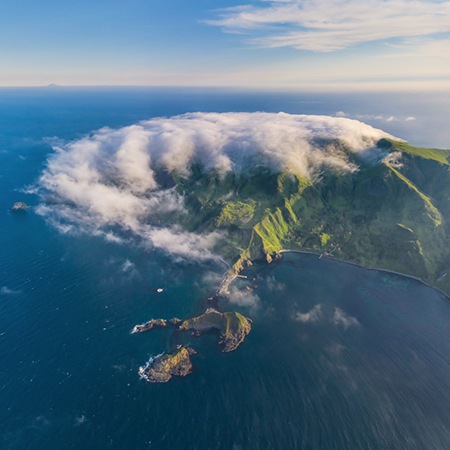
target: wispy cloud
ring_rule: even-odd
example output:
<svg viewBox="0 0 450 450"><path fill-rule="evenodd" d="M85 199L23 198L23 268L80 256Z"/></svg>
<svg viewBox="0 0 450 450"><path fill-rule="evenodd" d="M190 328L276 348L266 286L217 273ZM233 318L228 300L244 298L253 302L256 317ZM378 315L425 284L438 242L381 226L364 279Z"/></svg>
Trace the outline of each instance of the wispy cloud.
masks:
<svg viewBox="0 0 450 450"><path fill-rule="evenodd" d="M268 276L266 279L266 283L267 289L273 292L279 292L283 291L286 287L285 284L277 281L276 280L274 276Z"/></svg>
<svg viewBox="0 0 450 450"><path fill-rule="evenodd" d="M400 116L377 114L378 115L368 114L350 114L343 111L339 111L334 114L338 117L345 117L352 118L357 120L366 121L371 121L388 122L386 123L395 122L412 122L416 120L416 118L412 116Z"/></svg>
<svg viewBox="0 0 450 450"><path fill-rule="evenodd" d="M315 324L324 321L332 324L337 327L342 327L346 330L351 327L360 326L360 323L357 318L351 316L342 309L337 307L332 309L322 306L322 304L316 304L313 308L306 312L297 312L293 319L299 322Z"/></svg>
<svg viewBox="0 0 450 450"><path fill-rule="evenodd" d="M232 304L237 305L243 307L249 308L252 313L257 313L261 306L261 301L258 295L253 292L249 292L245 290L239 289L234 286L232 286L229 291L227 295L227 300Z"/></svg>
<svg viewBox="0 0 450 450"><path fill-rule="evenodd" d="M187 232L176 225L186 213L183 194L172 188L165 188L157 182L168 174L189 175L193 163L201 164L206 171L213 170L222 173L247 171L262 166L276 171L284 169L311 179L325 169L341 172L356 171L357 167L349 160L347 152L363 153L372 148L377 140L390 135L358 121L336 117L259 113L194 113L168 118L157 118L116 130L105 128L74 142L57 143L39 180L39 189L43 201L36 211L44 216L63 233L90 233L112 242L123 243L137 237L145 244L184 258L204 260L215 257L212 250L222 236L217 232L199 234ZM167 226L168 220L160 218L169 216L173 225ZM339 140L346 149L334 144Z"/></svg>
<svg viewBox="0 0 450 450"><path fill-rule="evenodd" d="M354 317L348 314L343 310L339 308L336 308L333 317L333 323L337 326L342 326L346 331L349 327L356 326L360 326L360 322Z"/></svg>
<svg viewBox="0 0 450 450"><path fill-rule="evenodd" d="M295 320L305 323L314 323L320 321L323 317L323 313L321 304L316 304L312 309L305 313L302 313L298 312L295 317Z"/></svg>
<svg viewBox="0 0 450 450"><path fill-rule="evenodd" d="M423 37L409 38L396 43L390 43L389 46L392 51L388 54L383 56L386 58L396 59L400 58L403 60L420 57L429 60L433 58L441 60L443 66L449 67L448 56L450 53L450 40L448 36L446 37L440 37L439 39L431 37Z"/></svg>
<svg viewBox="0 0 450 450"><path fill-rule="evenodd" d="M210 24L221 27L225 32L253 33L252 42L264 47L292 47L297 49L324 52L336 51L364 42L384 41L422 37L450 31L450 1L413 0L262 0L253 4L248 4L219 10L217 19L206 21Z"/></svg>
<svg viewBox="0 0 450 450"><path fill-rule="evenodd" d="M6 287L8 286L4 286L0 288L0 295L6 295L4 296L11 295L17 295L21 293L23 291L17 290L16 290Z"/></svg>
<svg viewBox="0 0 450 450"><path fill-rule="evenodd" d="M135 264L128 259L127 259L122 263L120 267L120 270L128 279L132 279L140 276L139 272L137 269Z"/></svg>

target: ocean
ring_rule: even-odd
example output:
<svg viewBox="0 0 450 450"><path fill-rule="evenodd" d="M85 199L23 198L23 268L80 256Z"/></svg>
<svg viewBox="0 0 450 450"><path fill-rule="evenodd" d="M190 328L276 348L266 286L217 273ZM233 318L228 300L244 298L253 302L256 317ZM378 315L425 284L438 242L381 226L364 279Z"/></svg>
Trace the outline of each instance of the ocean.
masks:
<svg viewBox="0 0 450 450"><path fill-rule="evenodd" d="M285 253L281 261L253 266L244 273L249 278L235 281L235 288L244 290L250 279L257 286L242 305L220 304L222 310L237 310L253 320L252 332L235 352L222 354L213 334L199 338L178 335L166 328L139 335L129 334L134 325L154 318L189 317L204 311L206 297L214 293L226 268L220 263L204 264L174 259L160 251L108 242L94 236L61 234L34 211L40 200L32 188L42 171L56 139L73 140L102 127L120 127L153 117L174 115L190 111L283 111L287 113L341 115L357 118L418 145L449 148L450 132L444 123L450 112L448 94L361 94L269 93L203 89L83 88L0 89L0 449L212 449L441 449L450 447L450 388L450 302L443 294L409 278L366 269L314 255ZM138 368L154 355L169 351L180 342L187 342L199 351L193 358L194 373L160 386L139 379ZM11 213L10 208L15 201L24 201L31 206L26 213Z"/></svg>

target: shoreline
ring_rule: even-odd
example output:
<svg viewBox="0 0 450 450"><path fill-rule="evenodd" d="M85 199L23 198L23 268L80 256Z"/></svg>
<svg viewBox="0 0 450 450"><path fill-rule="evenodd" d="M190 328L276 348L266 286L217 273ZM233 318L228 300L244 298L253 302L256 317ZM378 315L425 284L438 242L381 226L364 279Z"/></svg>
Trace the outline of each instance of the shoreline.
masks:
<svg viewBox="0 0 450 450"><path fill-rule="evenodd" d="M217 290L215 295L218 296L225 296L229 293L229 289L228 289L231 283L238 277L239 273L236 273L232 268L224 274L221 282Z"/></svg>
<svg viewBox="0 0 450 450"><path fill-rule="evenodd" d="M324 258L331 259L335 261L353 266L362 269L373 271L381 272L402 277L419 282L425 286L434 289L443 295L446 299L450 301L450 294L448 294L439 288L427 282L419 277L388 269L380 268L375 267L371 268L355 262L336 257L332 255L324 255L321 253L310 250L284 249L277 252L277 255L282 256L283 253L295 253L320 257L322 254ZM229 292L229 287L234 280L239 276L240 272L235 272L231 267L230 270L225 273L216 292L215 297L220 296L226 296Z"/></svg>
<svg viewBox="0 0 450 450"><path fill-rule="evenodd" d="M432 285L420 278L415 276L388 269L380 268L371 268L358 263L338 258L332 255L324 255L324 257L339 262L354 266L363 269L373 271L382 272L395 275L406 278L411 279L420 283L441 293L446 299L450 300L450 295L446 293L437 287ZM278 254L287 253L293 253L306 254L315 256L319 256L322 254L317 252L307 250L284 249L279 251Z"/></svg>

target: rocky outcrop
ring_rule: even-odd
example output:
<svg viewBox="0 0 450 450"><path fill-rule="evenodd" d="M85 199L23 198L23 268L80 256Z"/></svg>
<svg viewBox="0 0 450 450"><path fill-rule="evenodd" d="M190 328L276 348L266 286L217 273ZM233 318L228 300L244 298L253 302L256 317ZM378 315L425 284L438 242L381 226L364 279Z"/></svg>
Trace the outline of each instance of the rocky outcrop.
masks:
<svg viewBox="0 0 450 450"><path fill-rule="evenodd" d="M154 319L141 325L137 325L133 328L132 333L142 333L157 327L167 327L171 325L177 330L182 331L184 330L191 331L193 335L199 336L203 333L211 330L215 330L219 332L219 344L223 345L222 351L227 352L235 350L245 339L251 329L251 320L246 318L237 312L228 312L222 313L213 308L208 308L202 315L182 321L176 317L169 320L161 319ZM169 354L162 354L150 359L145 366L139 368L139 376L149 382L158 383L163 383L167 382L174 376L185 376L192 372L192 365L190 357L197 352L190 347L178 346L176 352Z"/></svg>
<svg viewBox="0 0 450 450"><path fill-rule="evenodd" d="M156 327L158 327L162 328L167 327L167 321L163 319L153 319L145 323L137 325L135 325L131 332L132 334L141 333L148 331Z"/></svg>
<svg viewBox="0 0 450 450"><path fill-rule="evenodd" d="M139 376L149 382L156 383L164 383L169 381L174 376L186 376L192 372L192 367L191 356L197 353L195 350L189 347L182 347L172 354L166 354L160 355L149 361L145 366L139 368Z"/></svg>
<svg viewBox="0 0 450 450"><path fill-rule="evenodd" d="M212 330L218 330L220 334L219 339L219 343L223 345L222 351L227 352L235 350L245 339L251 329L251 320L236 312L228 312L222 313L213 308L208 308L202 315L186 320L180 325L179 330L188 330L197 335Z"/></svg>

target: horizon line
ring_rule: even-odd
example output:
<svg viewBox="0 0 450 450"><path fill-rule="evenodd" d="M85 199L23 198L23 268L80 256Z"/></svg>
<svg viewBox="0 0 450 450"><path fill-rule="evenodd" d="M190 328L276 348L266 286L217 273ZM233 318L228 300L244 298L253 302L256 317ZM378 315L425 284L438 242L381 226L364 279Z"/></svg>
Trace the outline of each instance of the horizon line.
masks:
<svg viewBox="0 0 450 450"><path fill-rule="evenodd" d="M441 92L448 91L450 94L450 83L445 83L439 86L425 86L421 84L418 86L412 86L408 83L403 83L399 86L390 84L386 86L381 84L369 85L365 83L353 84L350 87L347 83L344 85L339 84L333 85L311 85L283 87L279 86L247 86L243 85L239 86L233 85L179 85L171 84L167 85L155 84L71 84L48 83L50 84L22 85L0 85L0 90L15 89L84 89L103 89L107 88L118 89L122 88L135 89L193 89L224 90L251 91L294 92L327 93L364 92L368 93L373 92Z"/></svg>

